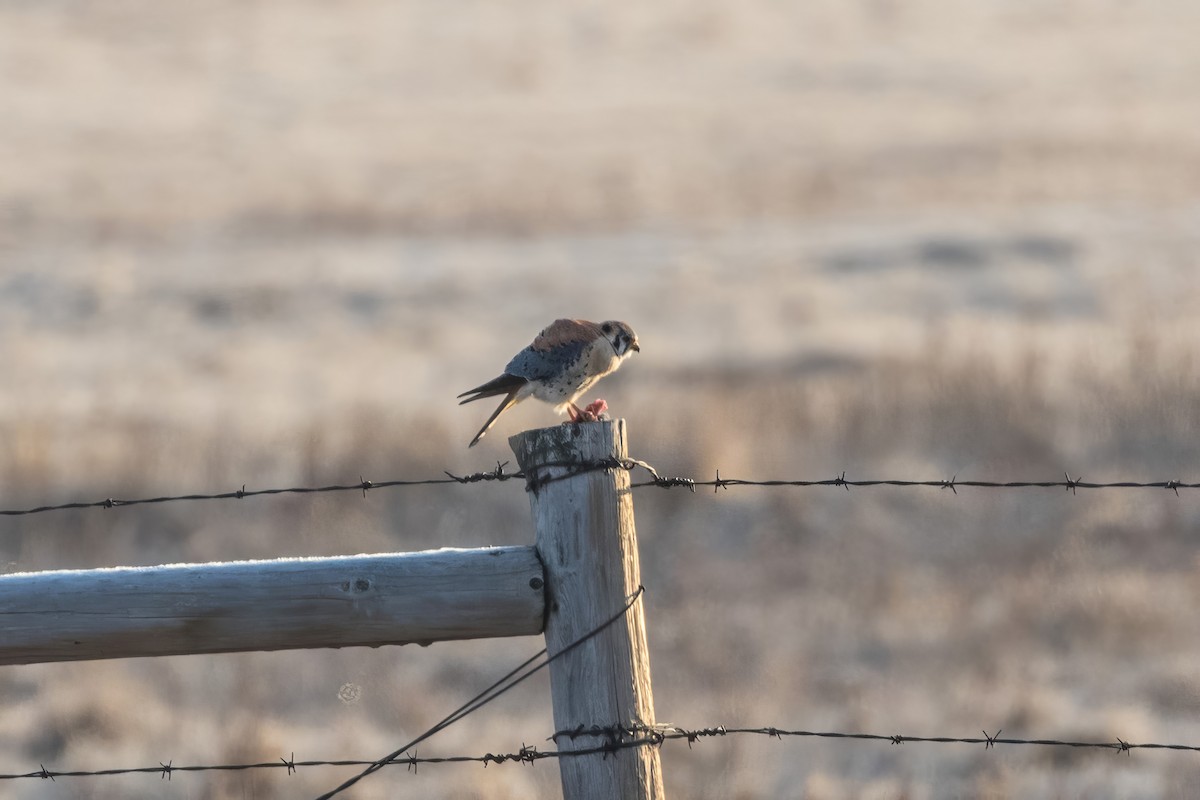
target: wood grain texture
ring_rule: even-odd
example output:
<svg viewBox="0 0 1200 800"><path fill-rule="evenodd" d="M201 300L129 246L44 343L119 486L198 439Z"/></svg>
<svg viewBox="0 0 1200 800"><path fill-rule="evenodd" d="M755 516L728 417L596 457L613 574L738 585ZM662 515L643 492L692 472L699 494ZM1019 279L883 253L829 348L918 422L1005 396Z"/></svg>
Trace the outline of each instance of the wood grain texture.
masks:
<svg viewBox="0 0 1200 800"><path fill-rule="evenodd" d="M546 570L548 610L545 633L549 653L556 654L618 612L640 585L640 570L628 471L616 470L590 472L543 484L529 494L537 533L537 548ZM555 729L640 723L655 724L643 604L639 602L619 621L550 665ZM570 800L625 798L660 800L664 796L658 748L635 748L609 754L560 759L564 797ZM628 457L624 420L564 425L526 432L509 439L522 471L545 478L570 472L570 467L546 467L541 465L588 462L610 457ZM582 736L558 739L559 750L583 749L606 743L603 737Z"/></svg>
<svg viewBox="0 0 1200 800"><path fill-rule="evenodd" d="M414 553L159 566L0 575L0 664L320 647L374 646L541 633L544 613L543 571L534 547L501 547L466 550L447 549Z"/></svg>

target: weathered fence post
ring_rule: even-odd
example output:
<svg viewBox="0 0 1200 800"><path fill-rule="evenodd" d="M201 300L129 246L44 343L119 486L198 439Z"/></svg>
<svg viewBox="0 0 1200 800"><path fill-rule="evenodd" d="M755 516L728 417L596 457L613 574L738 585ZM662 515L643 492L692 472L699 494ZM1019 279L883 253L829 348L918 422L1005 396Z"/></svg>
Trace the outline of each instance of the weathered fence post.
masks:
<svg viewBox="0 0 1200 800"><path fill-rule="evenodd" d="M598 627L622 609L640 585L640 571L628 470L617 468L573 473L583 464L628 457L624 420L558 426L524 432L508 440L527 479L536 532L536 547L542 559L547 583L545 638L551 656ZM643 604L637 603L615 623L550 664L554 723L558 731L655 724ZM565 800L660 800L664 797L658 748L650 746L559 759ZM557 738L559 750L589 749L610 743L606 735L577 735Z"/></svg>

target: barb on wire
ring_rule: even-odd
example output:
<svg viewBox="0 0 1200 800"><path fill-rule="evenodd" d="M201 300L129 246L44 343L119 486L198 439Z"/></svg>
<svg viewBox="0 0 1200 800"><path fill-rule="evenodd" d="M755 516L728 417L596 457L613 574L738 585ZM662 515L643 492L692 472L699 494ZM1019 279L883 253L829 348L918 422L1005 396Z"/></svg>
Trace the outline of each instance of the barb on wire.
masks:
<svg viewBox="0 0 1200 800"><path fill-rule="evenodd" d="M195 500L235 500L271 495L361 491L364 497L371 489L494 482L525 478L527 490L536 491L548 483L595 471L622 470L632 472L640 467L650 473L650 479L632 483L631 488L653 487L665 489L684 487L694 493L697 487L713 487L714 492L732 487L840 487L845 489L887 486L892 487L949 489L957 496L962 488L999 489L1032 489L1061 488L1076 495L1078 490L1123 489L1166 489L1178 496L1181 489L1200 489L1200 483L1177 480L1090 482L1066 473L1061 480L1024 480L1004 481L964 480L955 475L948 479L849 479L844 471L831 478L819 479L754 479L722 477L718 469L713 480L662 475L647 462L630 458L610 458L589 462L557 462L541 465L537 469L564 468L560 474L537 473L527 476L523 471L507 472L508 462L498 462L494 469L459 476L444 470L444 477L374 481L360 477L357 483L307 487L247 489L245 483L237 490L212 494L195 493L132 499L107 498L89 502L75 502L21 509L1 509L0 516L19 516L74 509L111 508Z"/></svg>
<svg viewBox="0 0 1200 800"><path fill-rule="evenodd" d="M644 586L639 586L621 609L587 633L531 667L529 665L546 655L546 648L540 651L522 663L403 747L372 763L359 773L332 790L319 796L318 800L327 800L345 791L363 779L389 764L401 760L401 756L412 748L499 697L553 662L591 639L625 616L645 592ZM415 768L415 762L403 758Z"/></svg>
<svg viewBox="0 0 1200 800"><path fill-rule="evenodd" d="M1129 742L1119 737L1112 741L1087 741L1001 737L1001 729L993 736L982 730L982 737L920 736L889 734L799 730L773 726L755 727L715 726L691 729L670 725L613 725L584 727L554 733L548 740L575 739L586 736L604 738L603 743L578 749L542 751L525 743L515 752L497 754L437 756L400 755L382 760L295 760L295 755L272 762L210 765L175 765L170 761L147 767L120 769L57 771L39 765L39 769L24 773L0 774L0 780L33 778L54 780L59 777L95 777L136 774L155 774L170 779L173 773L192 772L285 769L290 776L301 767L375 767L403 765L413 771L420 765L462 763L498 764L509 763L531 764L542 759L557 759L602 754L607 755L620 750L644 747L656 747L670 741L686 741L690 747L703 739L743 735L755 735L780 740L793 737L888 743L895 746L910 743L983 745L986 751L1001 745L1107 750L1128 756L1135 750L1161 750L1200 753L1200 745Z"/></svg>

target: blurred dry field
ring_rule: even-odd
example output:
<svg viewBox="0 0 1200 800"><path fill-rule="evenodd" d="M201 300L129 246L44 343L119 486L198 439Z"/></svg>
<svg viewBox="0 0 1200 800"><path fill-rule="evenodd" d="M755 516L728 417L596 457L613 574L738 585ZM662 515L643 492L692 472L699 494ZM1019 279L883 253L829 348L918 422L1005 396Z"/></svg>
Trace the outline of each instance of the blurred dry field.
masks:
<svg viewBox="0 0 1200 800"><path fill-rule="evenodd" d="M506 435L554 421L547 408L516 408L476 450L464 446L489 410L454 405L453 395L486 379L555 316L627 319L644 350L600 391L631 429L634 454L669 474L762 478L850 477L1195 480L1200 444L1200 102L1199 5L1181 2L680 2L650 4L345 2L63 3L0 2L0 507L231 488L422 477L487 469L508 458ZM716 494L642 489L636 497L658 718L685 726L748 725L920 735L1041 737L1200 743L1200 494L742 488ZM378 757L420 732L540 645L530 640L72 664L0 669L0 773L198 763ZM0 553L7 571L524 543L532 536L523 488L514 483L49 514L0 520ZM1193 755L753 739L664 748L668 795L679 798L1173 798L1195 793L1200 759ZM2 797L303 798L332 787L348 773L312 768L289 777L271 772L5 782ZM352 797L557 797L557 766L388 770L359 785ZM548 685L534 682L420 747L420 756L509 752L551 733Z"/></svg>

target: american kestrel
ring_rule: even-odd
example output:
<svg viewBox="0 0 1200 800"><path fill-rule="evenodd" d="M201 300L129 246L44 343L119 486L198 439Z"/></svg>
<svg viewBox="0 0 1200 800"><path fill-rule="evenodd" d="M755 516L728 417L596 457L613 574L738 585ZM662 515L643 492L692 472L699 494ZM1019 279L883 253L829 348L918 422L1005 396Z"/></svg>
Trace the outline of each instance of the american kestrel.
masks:
<svg viewBox="0 0 1200 800"><path fill-rule="evenodd" d="M558 319L539 333L531 344L512 358L499 377L459 395L460 405L491 396L504 395L504 399L469 444L474 447L506 409L531 396L554 405L556 413L568 412L572 421L594 419L607 407L601 399L582 410L573 402L601 378L615 371L632 352L640 351L637 336L627 323L617 321L593 322L582 320Z"/></svg>

